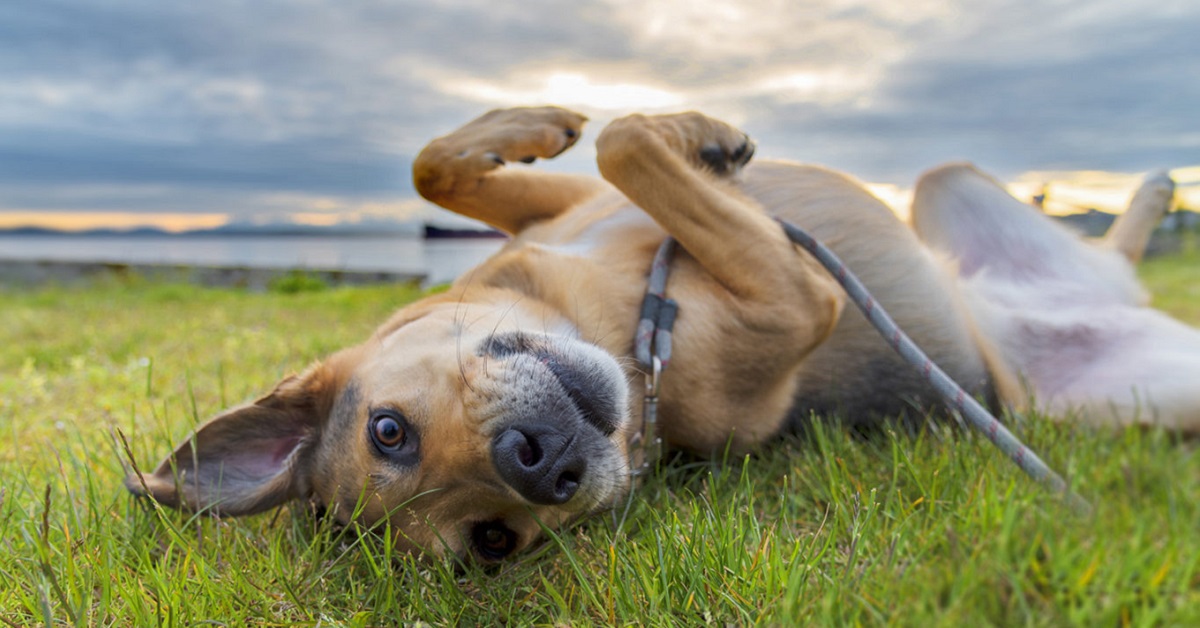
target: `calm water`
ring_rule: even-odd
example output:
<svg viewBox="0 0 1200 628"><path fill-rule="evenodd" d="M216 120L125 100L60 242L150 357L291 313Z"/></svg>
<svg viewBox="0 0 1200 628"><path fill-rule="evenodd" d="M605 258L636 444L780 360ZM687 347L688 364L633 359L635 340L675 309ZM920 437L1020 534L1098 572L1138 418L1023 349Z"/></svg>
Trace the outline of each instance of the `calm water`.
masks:
<svg viewBox="0 0 1200 628"><path fill-rule="evenodd" d="M0 236L0 260L6 259L213 266L237 266L362 271L384 271L425 274L427 283L441 283L451 280L488 257L502 246L503 239L453 239L428 241L412 236L359 237L349 236L304 236L170 237L72 236Z"/></svg>

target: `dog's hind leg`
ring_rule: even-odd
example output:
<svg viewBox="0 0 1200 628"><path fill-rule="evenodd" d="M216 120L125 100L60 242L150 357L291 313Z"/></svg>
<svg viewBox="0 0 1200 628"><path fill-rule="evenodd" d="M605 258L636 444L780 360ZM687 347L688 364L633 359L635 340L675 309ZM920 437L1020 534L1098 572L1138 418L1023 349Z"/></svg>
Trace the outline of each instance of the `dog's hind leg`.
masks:
<svg viewBox="0 0 1200 628"><path fill-rule="evenodd" d="M1003 368L1021 378L1035 404L1057 416L1072 415L1090 423L1150 423L1192 431L1200 430L1200 390L1196 378L1200 370L1200 332L1147 307L1129 259L1114 247L1088 242L1034 209L1012 198L994 181L969 166L955 165L936 170L922 177L913 200L914 226L925 243L958 261L959 286L981 336L993 345ZM1145 205L1133 209L1146 213Z"/></svg>
<svg viewBox="0 0 1200 628"><path fill-rule="evenodd" d="M1148 176L1132 197L1126 211L1118 217L1103 239L1104 244L1120 252L1134 264L1140 261L1153 231L1170 210L1174 193L1175 184L1166 172L1158 172Z"/></svg>
<svg viewBox="0 0 1200 628"><path fill-rule="evenodd" d="M511 162L531 163L539 158L552 158L573 146L580 136L586 119L583 115L556 107L498 109L487 113L450 134L434 140L420 152L413 164L413 184L423 197L449 210L484 222L510 233L516 233L533 223L554 217L566 209L606 189L603 182L594 177L505 168Z"/></svg>
<svg viewBox="0 0 1200 628"><path fill-rule="evenodd" d="M916 187L912 209L912 226L924 243L954 260L961 278L972 278L983 271L990 282L1005 281L1025 286L1053 284L1053 291L1086 290L1089 298L1112 302L1141 303L1145 299L1128 260L1108 249L1085 241L1069 228L1014 198L996 181L968 164L954 164L935 169L923 175Z"/></svg>

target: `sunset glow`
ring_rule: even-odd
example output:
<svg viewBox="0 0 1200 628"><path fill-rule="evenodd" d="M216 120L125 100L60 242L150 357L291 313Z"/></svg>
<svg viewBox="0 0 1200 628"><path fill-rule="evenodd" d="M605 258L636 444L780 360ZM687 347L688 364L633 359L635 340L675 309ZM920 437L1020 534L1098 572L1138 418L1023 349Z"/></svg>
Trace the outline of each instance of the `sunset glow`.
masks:
<svg viewBox="0 0 1200 628"><path fill-rule="evenodd" d="M225 214L177 214L155 213L101 212L64 212L42 211L33 212L11 211L1 211L0 216L0 228L38 227L66 231L83 231L95 229L131 229L141 227L154 227L171 232L178 232L219 227L229 222L229 216Z"/></svg>
<svg viewBox="0 0 1200 628"><path fill-rule="evenodd" d="M449 83L444 86L448 91L470 98L500 105L514 106L535 103L555 103L560 105L611 111L644 110L655 110L682 106L685 102L684 97L665 89L648 85L616 81L594 81L584 74L576 72L557 71L541 76L520 77L503 82L476 80L463 80Z"/></svg>

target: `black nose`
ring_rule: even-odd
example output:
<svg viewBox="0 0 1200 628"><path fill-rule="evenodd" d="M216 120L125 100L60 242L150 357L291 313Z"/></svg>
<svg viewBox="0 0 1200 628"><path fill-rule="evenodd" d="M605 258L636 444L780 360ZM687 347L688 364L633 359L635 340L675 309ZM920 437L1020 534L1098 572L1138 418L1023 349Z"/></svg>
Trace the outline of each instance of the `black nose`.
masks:
<svg viewBox="0 0 1200 628"><path fill-rule="evenodd" d="M576 492L587 468L587 461L576 441L575 434L564 433L549 426L518 426L504 431L494 439L492 445L493 461L502 478L514 489L530 502L543 505L562 504L569 500Z"/></svg>

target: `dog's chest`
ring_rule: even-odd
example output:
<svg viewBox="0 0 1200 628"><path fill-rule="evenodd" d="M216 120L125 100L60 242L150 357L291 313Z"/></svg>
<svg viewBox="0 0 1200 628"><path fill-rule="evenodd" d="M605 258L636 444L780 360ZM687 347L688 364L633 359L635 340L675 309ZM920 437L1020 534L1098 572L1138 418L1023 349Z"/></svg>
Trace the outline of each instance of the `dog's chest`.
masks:
<svg viewBox="0 0 1200 628"><path fill-rule="evenodd" d="M660 241L666 234L649 215L627 202L602 201L587 203L566 213L542 228L530 231L530 242L558 255L604 261L623 255L623 251L640 247L650 241Z"/></svg>

